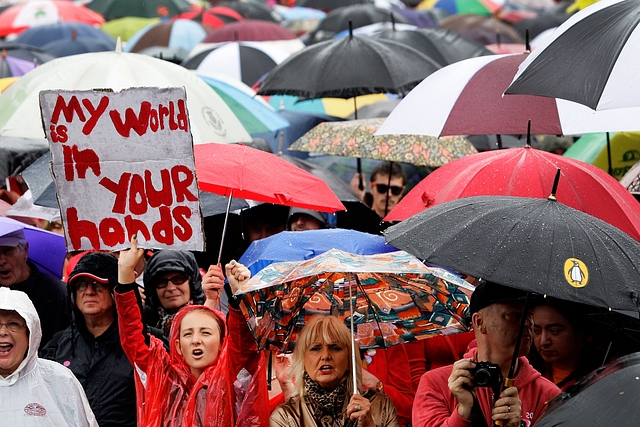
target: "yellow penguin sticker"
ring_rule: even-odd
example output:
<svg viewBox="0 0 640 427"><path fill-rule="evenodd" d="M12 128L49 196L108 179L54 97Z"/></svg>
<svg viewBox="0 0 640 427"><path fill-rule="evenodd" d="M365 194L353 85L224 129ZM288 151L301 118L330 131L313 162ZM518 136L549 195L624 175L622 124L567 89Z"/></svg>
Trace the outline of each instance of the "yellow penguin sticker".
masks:
<svg viewBox="0 0 640 427"><path fill-rule="evenodd" d="M570 285L577 288L581 288L587 285L589 278L589 273L587 267L584 262L576 258L568 258L564 264L564 272L565 278Z"/></svg>

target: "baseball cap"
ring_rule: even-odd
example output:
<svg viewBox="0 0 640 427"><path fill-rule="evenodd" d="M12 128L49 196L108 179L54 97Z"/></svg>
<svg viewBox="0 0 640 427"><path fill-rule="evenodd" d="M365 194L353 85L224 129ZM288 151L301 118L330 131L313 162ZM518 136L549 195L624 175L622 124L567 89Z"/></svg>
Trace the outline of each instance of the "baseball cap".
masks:
<svg viewBox="0 0 640 427"><path fill-rule="evenodd" d="M6 246L15 247L22 243L22 244L26 243L26 239L22 230L17 230L10 233L0 236L0 246Z"/></svg>
<svg viewBox="0 0 640 427"><path fill-rule="evenodd" d="M524 291L513 288L488 281L481 281L472 294L469 309L471 314L475 313L482 309L495 303L518 301L526 299L527 293Z"/></svg>
<svg viewBox="0 0 640 427"><path fill-rule="evenodd" d="M299 208L291 208L289 214L287 225L287 229L290 229L291 225L293 221L293 216L297 214L304 214L310 216L315 219L319 221L322 225L322 226L326 226L326 219L323 214L318 211Z"/></svg>
<svg viewBox="0 0 640 427"><path fill-rule="evenodd" d="M118 262L115 256L109 253L99 252L90 252L82 256L69 276L68 282L71 286L78 278L87 277L91 279L105 284L109 283L111 287L115 287L118 283L117 275L118 273Z"/></svg>

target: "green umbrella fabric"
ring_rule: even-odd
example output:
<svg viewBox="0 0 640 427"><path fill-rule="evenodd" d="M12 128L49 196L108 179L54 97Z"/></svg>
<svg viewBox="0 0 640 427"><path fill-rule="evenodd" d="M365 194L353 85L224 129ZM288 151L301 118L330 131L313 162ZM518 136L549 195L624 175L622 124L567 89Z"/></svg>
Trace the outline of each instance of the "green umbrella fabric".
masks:
<svg viewBox="0 0 640 427"><path fill-rule="evenodd" d="M119 37L123 41L127 41L140 30L152 24L159 22L159 18L149 18L133 16L127 16L106 22L101 27L101 29L115 38Z"/></svg>

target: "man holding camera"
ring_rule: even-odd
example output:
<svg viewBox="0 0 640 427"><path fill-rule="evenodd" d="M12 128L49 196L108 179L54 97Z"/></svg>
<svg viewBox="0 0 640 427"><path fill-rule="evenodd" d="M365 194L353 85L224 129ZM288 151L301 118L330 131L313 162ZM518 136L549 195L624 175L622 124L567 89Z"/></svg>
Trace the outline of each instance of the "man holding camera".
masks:
<svg viewBox="0 0 640 427"><path fill-rule="evenodd" d="M497 424L507 427L529 427L537 420L546 408L547 401L560 393L559 389L531 366L526 358L532 343L532 322L530 313L524 313L525 292L490 282L481 282L472 295L470 307L471 321L478 347L470 349L463 358L452 365L426 372L422 377L415 397L412 416L414 427L433 427L437 426L460 427L490 427ZM504 378L508 375L523 314L527 316L518 355L513 386L504 387Z"/></svg>

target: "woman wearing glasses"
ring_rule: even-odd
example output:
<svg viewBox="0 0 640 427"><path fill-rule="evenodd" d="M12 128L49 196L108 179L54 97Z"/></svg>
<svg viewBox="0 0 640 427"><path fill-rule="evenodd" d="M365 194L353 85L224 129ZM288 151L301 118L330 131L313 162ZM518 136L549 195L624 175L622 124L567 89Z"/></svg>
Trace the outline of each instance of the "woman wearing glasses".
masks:
<svg viewBox="0 0 640 427"><path fill-rule="evenodd" d="M144 309L144 323L160 328L168 338L173 318L180 308L190 304L200 305L204 303L205 297L202 287L202 278L194 255L187 251L161 250L151 256L146 265L143 277L143 281L147 298Z"/></svg>

